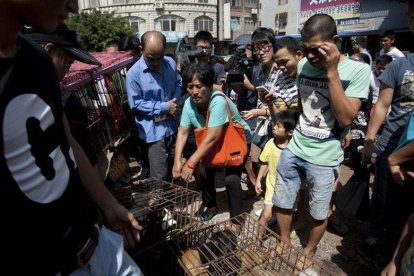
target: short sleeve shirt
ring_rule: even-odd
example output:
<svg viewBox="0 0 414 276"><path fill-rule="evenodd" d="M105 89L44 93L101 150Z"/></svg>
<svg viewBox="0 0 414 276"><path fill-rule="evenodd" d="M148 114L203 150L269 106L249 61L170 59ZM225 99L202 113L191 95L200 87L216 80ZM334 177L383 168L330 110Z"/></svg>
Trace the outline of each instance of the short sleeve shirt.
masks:
<svg viewBox="0 0 414 276"><path fill-rule="evenodd" d="M387 86L394 89L390 113L388 114L386 124L381 135L378 140L378 149L386 154L391 153L395 148L408 121L410 114L414 107L414 55L410 54L407 58L401 58L388 65L386 69L379 78L380 81Z"/></svg>
<svg viewBox="0 0 414 276"><path fill-rule="evenodd" d="M260 155L259 159L261 162L268 163L268 171L266 179L266 186L270 185L272 187L276 186L275 185L276 178L277 172L277 167L280 157L282 150L282 149L277 146L275 142L275 139L270 139L265 145Z"/></svg>
<svg viewBox="0 0 414 276"><path fill-rule="evenodd" d="M282 109L298 109L298 91L296 79L290 76L284 75L286 74L281 74L277 80L275 84L275 98L276 98L274 102L277 108Z"/></svg>
<svg viewBox="0 0 414 276"><path fill-rule="evenodd" d="M250 128L247 124L241 117L235 105L231 100L227 100L223 97L214 95L222 92L214 91L211 95L209 108L210 114L208 123L208 127L219 127L224 125L228 123L227 108L227 103L229 103L232 116L233 122L237 124L241 124L244 128L247 142L250 143L252 138L252 134ZM186 101L183 108L180 124L186 128L200 128L204 127L205 123L205 118L201 112L198 109L195 103L192 100L190 96Z"/></svg>
<svg viewBox="0 0 414 276"><path fill-rule="evenodd" d="M340 127L335 117L331 108L331 101L326 72L313 67L305 58L300 61L298 68L298 86L302 107L302 111L292 139L289 144L288 147L295 155L311 163L323 166L335 166L342 162L343 158L343 151L341 147L341 139L344 135L346 131ZM338 73L346 96L355 98L366 99L368 95L370 80L370 69L368 65L360 62L354 61L345 56L344 58L338 65Z"/></svg>

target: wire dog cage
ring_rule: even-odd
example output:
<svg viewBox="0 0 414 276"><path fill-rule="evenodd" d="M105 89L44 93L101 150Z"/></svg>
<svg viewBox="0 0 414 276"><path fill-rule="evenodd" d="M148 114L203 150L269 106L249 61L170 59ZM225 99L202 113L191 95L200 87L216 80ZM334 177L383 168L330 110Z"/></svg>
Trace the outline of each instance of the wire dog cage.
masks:
<svg viewBox="0 0 414 276"><path fill-rule="evenodd" d="M167 269L163 266L152 266L146 263L144 273L155 275L193 275L270 275L306 275L310 276L319 275L334 275L329 270L317 260L306 256L299 250L282 242L277 234L268 229L260 241L257 234L259 226L256 219L245 213L241 215L217 224L208 226L197 222L169 240L155 245L144 257L166 265Z"/></svg>
<svg viewBox="0 0 414 276"><path fill-rule="evenodd" d="M162 241L173 238L179 233L190 227L195 222L194 218L199 204L199 193L177 185L159 180L143 180L131 185L120 188L113 192L118 201L134 214L143 228L141 232L141 241L133 254L137 254Z"/></svg>
<svg viewBox="0 0 414 276"><path fill-rule="evenodd" d="M97 152L101 151L110 146L114 146L115 142L127 134L133 124L132 115L129 109L126 89L125 84L126 70L134 63L131 54L126 52L118 52L116 53L94 53L94 55L103 65L98 68L78 62L74 63L62 82L63 98L66 103L68 98L73 98L69 102L77 105L66 106L65 111L68 117L69 122L75 125L79 124L88 130ZM80 119L79 113L81 113L86 114Z"/></svg>

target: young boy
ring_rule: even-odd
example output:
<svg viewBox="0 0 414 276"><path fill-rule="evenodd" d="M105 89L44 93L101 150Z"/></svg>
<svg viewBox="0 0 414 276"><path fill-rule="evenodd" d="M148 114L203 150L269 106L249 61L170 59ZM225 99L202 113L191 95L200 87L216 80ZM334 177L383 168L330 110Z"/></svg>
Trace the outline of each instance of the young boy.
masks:
<svg viewBox="0 0 414 276"><path fill-rule="evenodd" d="M311 257L315 254L316 248L326 229L328 212L332 194L333 186L338 176L339 166L343 159L343 152L341 148L341 140L347 126L351 124L361 106L361 99L367 98L370 74L370 69L368 65L352 60L340 53L336 45L339 39L334 19L330 16L325 14L317 14L307 20L301 32L305 58L298 63L298 87L301 106L301 113L298 124L294 131L293 137L287 148L282 151L277 170L277 176L274 195L272 201L276 207L276 214L282 240L289 244L293 209L297 194L303 180L306 179L309 192L309 202L311 219L309 240L303 251L304 255ZM297 263L298 269L302 269L311 262L302 258Z"/></svg>
<svg viewBox="0 0 414 276"><path fill-rule="evenodd" d="M293 134L293 132L299 117L298 111L286 109L286 110L281 111L275 115L275 124L272 131L274 138L269 140L266 144L259 158L261 163L255 187L257 195L262 192L261 180L267 172L266 181L266 189L264 201L264 209L259 220L259 239L261 239L265 231L265 228L272 217L272 206L273 208L272 200L276 178L276 171L281 152L288 144Z"/></svg>
<svg viewBox="0 0 414 276"><path fill-rule="evenodd" d="M287 109L297 109L298 105L298 91L296 79L297 69L298 64L303 55L299 44L296 39L289 37L284 37L276 41L274 59L279 69L282 73L277 80L275 84L275 93L267 95L263 94L262 100L268 105L273 121L275 120L275 116L280 110Z"/></svg>

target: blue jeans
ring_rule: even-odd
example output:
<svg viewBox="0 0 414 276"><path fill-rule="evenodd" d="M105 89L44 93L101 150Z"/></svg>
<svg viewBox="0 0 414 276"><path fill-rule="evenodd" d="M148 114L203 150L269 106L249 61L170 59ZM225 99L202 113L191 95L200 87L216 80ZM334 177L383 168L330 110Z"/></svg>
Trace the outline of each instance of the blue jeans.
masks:
<svg viewBox="0 0 414 276"><path fill-rule="evenodd" d="M277 175L274 194L272 201L275 206L285 209L292 209L295 203L298 191L303 181L308 180L310 215L316 220L322 220L326 219L335 181L338 177L339 173L339 165L335 166L324 166L313 164L302 159L293 154L289 149L284 149L281 154L277 169Z"/></svg>
<svg viewBox="0 0 414 276"><path fill-rule="evenodd" d="M130 256L126 252L124 249L123 238L122 236L108 229L103 226L100 232L99 241L89 262L85 267L73 271L70 275L73 276L100 275L131 275L138 276L143 275L140 269Z"/></svg>

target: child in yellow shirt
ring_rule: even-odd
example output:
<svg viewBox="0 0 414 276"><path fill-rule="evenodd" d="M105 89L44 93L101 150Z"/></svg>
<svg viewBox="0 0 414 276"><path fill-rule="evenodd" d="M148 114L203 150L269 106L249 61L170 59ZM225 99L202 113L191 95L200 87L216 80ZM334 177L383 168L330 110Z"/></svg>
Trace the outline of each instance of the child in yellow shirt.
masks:
<svg viewBox="0 0 414 276"><path fill-rule="evenodd" d="M261 163L255 186L256 193L259 194L262 192L261 180L267 173L266 180L266 190L264 200L264 208L259 219L259 239L261 239L264 233L265 228L272 217L272 206L273 208L272 200L276 179L277 167L281 152L285 148L286 148L293 134L294 129L298 120L299 114L297 111L288 109L277 113L275 117L275 123L272 132L274 138L269 140L266 144L259 158Z"/></svg>

